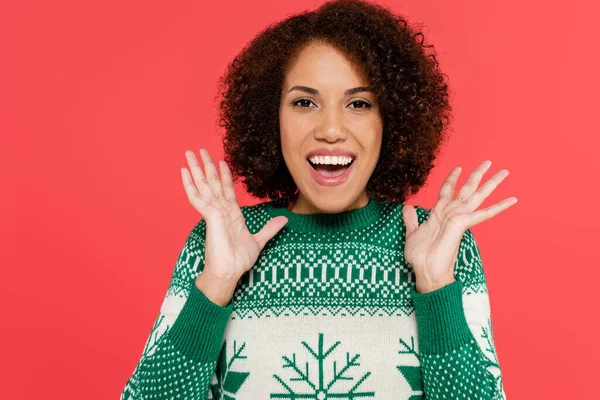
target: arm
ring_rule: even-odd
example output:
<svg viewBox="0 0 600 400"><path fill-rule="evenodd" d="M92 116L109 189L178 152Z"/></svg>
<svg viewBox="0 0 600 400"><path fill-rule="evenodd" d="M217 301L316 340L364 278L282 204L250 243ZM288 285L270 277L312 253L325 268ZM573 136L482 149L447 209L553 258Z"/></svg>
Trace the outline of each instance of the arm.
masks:
<svg viewBox="0 0 600 400"><path fill-rule="evenodd" d="M422 294L411 289L410 294L415 306L421 364L423 372L424 391L427 398L444 398L477 399L507 399L503 389L501 370L499 366L493 338L490 305L486 282L480 255L475 239L471 231L467 230L462 239L455 268L455 277L457 281L431 292Z"/></svg>
<svg viewBox="0 0 600 400"><path fill-rule="evenodd" d="M232 302L223 307L213 302L196 287L195 282L204 265L205 222L201 220L192 231L179 255L169 287L158 316L147 340L141 357L132 375L126 384L121 395L121 400L162 399L180 398L191 399L208 399L209 386L215 372L226 325L233 308Z"/></svg>

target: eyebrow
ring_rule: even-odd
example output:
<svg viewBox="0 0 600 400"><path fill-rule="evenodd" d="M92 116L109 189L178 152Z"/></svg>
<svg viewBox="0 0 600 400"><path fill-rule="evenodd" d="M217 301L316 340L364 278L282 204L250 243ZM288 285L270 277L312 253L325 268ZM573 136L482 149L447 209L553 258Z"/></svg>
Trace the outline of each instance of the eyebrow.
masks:
<svg viewBox="0 0 600 400"><path fill-rule="evenodd" d="M306 92L310 94L315 95L319 94L318 90L309 87L296 85L289 89L288 93L292 91L293 90L298 90ZM357 87L346 90L344 93L346 95L351 95L356 93L368 91L369 92L374 92L374 90L370 87Z"/></svg>

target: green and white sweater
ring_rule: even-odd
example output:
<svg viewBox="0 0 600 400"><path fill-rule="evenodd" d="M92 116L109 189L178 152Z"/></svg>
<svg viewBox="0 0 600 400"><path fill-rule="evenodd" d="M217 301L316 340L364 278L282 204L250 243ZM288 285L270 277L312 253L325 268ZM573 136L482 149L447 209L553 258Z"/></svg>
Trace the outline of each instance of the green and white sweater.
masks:
<svg viewBox="0 0 600 400"><path fill-rule="evenodd" d="M267 202L241 207L249 232L256 233L273 217L284 214L289 222L265 246L254 265L239 281L231 302L224 307L211 302L194 284L204 265L205 222L202 218L191 232L179 255L167 293L137 366L124 387L120 400L181 399L226 399L230 400L289 399L505 399L500 368L494 344L489 299L480 253L470 229L463 235L455 268L456 282L429 293L422 294L415 291L415 275L403 255L405 232L401 203L384 203L372 198L365 207L337 214L296 214ZM416 205L420 224L427 220L429 211Z"/></svg>

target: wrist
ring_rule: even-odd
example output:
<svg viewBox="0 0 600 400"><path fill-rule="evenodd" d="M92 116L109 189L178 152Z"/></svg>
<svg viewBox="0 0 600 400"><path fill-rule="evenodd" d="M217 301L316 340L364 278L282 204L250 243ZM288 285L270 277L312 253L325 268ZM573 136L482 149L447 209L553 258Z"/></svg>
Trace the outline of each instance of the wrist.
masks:
<svg viewBox="0 0 600 400"><path fill-rule="evenodd" d="M452 277L450 277L439 279L428 279L416 277L416 282L415 289L417 293L423 294L435 291L452 283L457 282L453 275Z"/></svg>
<svg viewBox="0 0 600 400"><path fill-rule="evenodd" d="M216 278L206 271L202 271L197 277L195 283L196 288L202 292L209 300L218 305L224 307L228 305L232 298L239 279L235 280L231 279L224 279Z"/></svg>

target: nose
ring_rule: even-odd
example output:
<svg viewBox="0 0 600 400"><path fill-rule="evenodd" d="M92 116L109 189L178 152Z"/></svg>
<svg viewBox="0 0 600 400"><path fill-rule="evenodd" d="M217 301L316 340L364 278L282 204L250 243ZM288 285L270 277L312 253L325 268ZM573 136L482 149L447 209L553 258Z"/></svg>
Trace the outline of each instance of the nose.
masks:
<svg viewBox="0 0 600 400"><path fill-rule="evenodd" d="M347 136L346 129L345 129L343 112L335 109L335 107L330 107L327 109L323 109L321 122L315 131L315 139L323 139L329 142L335 142L339 140L345 140Z"/></svg>

